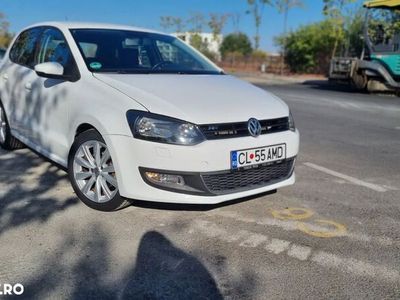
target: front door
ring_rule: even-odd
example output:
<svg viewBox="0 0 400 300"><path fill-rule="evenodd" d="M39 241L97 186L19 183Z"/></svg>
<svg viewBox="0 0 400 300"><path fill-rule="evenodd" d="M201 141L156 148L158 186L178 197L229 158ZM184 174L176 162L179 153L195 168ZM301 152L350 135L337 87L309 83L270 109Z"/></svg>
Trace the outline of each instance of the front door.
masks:
<svg viewBox="0 0 400 300"><path fill-rule="evenodd" d="M75 83L69 80L55 79L40 77L35 73L27 84L31 86L31 91L27 98L28 102L35 103L40 112L40 116L32 130L36 141L50 154L51 158L60 163L65 162L69 151L68 137L67 136L69 120L69 98L71 91L74 87ZM50 27L44 29L42 36L39 43L36 59L37 64L48 62L56 62L64 66L64 75L71 75L77 72L77 68L70 50L62 32L55 28Z"/></svg>

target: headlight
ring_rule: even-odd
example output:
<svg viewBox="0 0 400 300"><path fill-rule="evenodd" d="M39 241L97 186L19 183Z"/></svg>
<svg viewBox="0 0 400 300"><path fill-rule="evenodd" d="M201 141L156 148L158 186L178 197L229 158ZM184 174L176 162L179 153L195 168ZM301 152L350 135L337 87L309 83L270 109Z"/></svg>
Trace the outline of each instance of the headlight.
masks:
<svg viewBox="0 0 400 300"><path fill-rule="evenodd" d="M180 145L196 145L206 140L197 125L180 120L160 115L144 112L131 110L127 112L127 118L134 137L137 138L156 142Z"/></svg>
<svg viewBox="0 0 400 300"><path fill-rule="evenodd" d="M289 128L291 131L295 131L296 129L294 119L292 114L290 111L289 118Z"/></svg>

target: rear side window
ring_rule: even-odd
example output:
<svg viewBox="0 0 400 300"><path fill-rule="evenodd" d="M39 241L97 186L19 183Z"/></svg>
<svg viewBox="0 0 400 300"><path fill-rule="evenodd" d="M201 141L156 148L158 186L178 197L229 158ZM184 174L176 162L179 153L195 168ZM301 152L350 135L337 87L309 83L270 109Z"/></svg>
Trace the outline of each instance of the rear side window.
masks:
<svg viewBox="0 0 400 300"><path fill-rule="evenodd" d="M33 28L25 31L21 33L15 42L10 52L10 59L15 63L32 68L34 67L35 63L34 59L34 55L36 50L38 40L42 32L42 28L36 27L38 28Z"/></svg>

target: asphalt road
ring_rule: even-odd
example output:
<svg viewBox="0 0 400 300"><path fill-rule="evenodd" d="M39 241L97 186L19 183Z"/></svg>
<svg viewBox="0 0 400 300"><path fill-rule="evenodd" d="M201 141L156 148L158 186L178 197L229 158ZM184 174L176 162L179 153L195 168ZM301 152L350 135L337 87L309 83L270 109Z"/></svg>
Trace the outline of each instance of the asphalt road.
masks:
<svg viewBox="0 0 400 300"><path fill-rule="evenodd" d="M77 200L69 184L65 173L28 150L20 150L13 153L0 152L0 283L24 284L26 298L105 298L214 299L225 298L240 299L400 299L400 97L368 95L330 89L325 83L311 82L306 84L263 86L283 98L290 106L301 134L301 150L297 164L297 183L292 187L280 190L277 194L255 197L220 207L197 207L137 204L116 213L100 213L86 207Z"/></svg>

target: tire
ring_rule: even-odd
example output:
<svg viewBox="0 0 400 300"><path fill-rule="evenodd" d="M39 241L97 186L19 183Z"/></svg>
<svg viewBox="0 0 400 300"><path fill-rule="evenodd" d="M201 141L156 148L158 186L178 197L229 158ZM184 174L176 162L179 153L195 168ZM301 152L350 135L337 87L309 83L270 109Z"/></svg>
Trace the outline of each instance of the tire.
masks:
<svg viewBox="0 0 400 300"><path fill-rule="evenodd" d="M6 114L3 106L1 102L0 103L0 147L4 149L9 151L24 148L24 144L12 136L10 129L10 128Z"/></svg>
<svg viewBox="0 0 400 300"><path fill-rule="evenodd" d="M354 88L360 91L366 91L368 82L368 79L365 73L365 72L361 71L363 72L355 73L353 76L352 80L352 84Z"/></svg>
<svg viewBox="0 0 400 300"><path fill-rule="evenodd" d="M115 211L123 208L129 205L129 201L120 196L112 160L104 140L98 131L92 129L79 134L76 138L70 150L68 162L68 173L71 184L76 194L82 202L91 208L101 211Z"/></svg>

